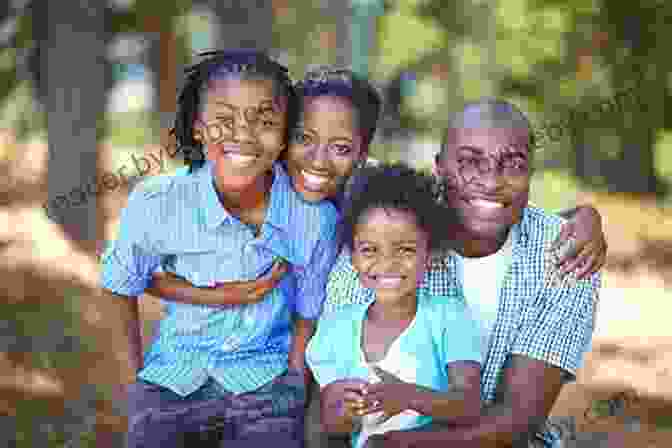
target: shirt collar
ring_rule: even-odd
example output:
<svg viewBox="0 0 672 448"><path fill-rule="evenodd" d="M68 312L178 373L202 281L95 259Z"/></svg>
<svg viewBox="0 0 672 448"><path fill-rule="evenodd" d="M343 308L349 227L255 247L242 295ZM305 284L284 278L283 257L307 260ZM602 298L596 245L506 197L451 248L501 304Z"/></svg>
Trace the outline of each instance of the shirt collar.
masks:
<svg viewBox="0 0 672 448"><path fill-rule="evenodd" d="M291 187L289 178L278 162L273 165L274 178L270 194L269 202L264 225L269 224L277 228L286 229L289 225L289 217L288 211L291 191ZM214 185L214 164L210 161L206 161L206 163L198 172L199 179L205 217L205 223L208 229L212 229L220 225L231 218L231 215L221 204Z"/></svg>

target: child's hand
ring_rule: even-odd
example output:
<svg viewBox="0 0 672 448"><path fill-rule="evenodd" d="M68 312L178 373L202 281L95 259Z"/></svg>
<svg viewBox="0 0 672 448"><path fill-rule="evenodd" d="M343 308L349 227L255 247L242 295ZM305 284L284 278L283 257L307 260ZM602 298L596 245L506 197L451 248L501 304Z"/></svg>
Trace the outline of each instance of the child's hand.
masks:
<svg viewBox="0 0 672 448"><path fill-rule="evenodd" d="M367 403L367 413L383 412L377 422L378 424L382 424L390 418L410 408L416 389L415 385L405 382L394 375L374 365L375 373L381 378L382 382L368 386L364 393Z"/></svg>

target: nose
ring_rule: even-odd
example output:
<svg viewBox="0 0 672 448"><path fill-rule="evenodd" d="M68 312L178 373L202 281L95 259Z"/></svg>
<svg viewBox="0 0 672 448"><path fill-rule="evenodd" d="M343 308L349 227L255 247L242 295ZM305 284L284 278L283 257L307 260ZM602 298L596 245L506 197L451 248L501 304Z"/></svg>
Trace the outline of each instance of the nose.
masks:
<svg viewBox="0 0 672 448"><path fill-rule="evenodd" d="M243 113L234 121L233 132L233 138L234 142L239 143L252 143L255 141L255 137L252 131L250 123L247 117Z"/></svg>
<svg viewBox="0 0 672 448"><path fill-rule="evenodd" d="M317 144L310 152L310 167L317 171L325 170L329 167L329 162L328 145L324 144Z"/></svg>
<svg viewBox="0 0 672 448"><path fill-rule="evenodd" d="M496 192L502 189L505 183L505 180L502 174L499 166L495 166L488 170L484 173L477 177L475 180L478 185L483 191L488 193L492 192Z"/></svg>
<svg viewBox="0 0 672 448"><path fill-rule="evenodd" d="M378 257L377 257L375 261L371 267L371 272L377 275L396 274L400 272L400 260L397 254L393 253L394 251L389 252L391 253L385 253Z"/></svg>

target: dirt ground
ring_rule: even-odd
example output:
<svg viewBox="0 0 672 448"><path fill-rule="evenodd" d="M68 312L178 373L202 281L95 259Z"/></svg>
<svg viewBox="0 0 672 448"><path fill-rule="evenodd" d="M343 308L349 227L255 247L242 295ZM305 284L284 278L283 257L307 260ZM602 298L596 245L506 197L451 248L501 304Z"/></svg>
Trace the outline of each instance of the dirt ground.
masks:
<svg viewBox="0 0 672 448"><path fill-rule="evenodd" d="M579 200L587 200L597 205L603 215L610 251L604 278L592 351L588 354L576 382L565 387L553 410L553 415L572 418L584 439L576 446L656 448L672 447L672 332L667 321L672 314L672 212L659 209L652 203L625 197L587 195ZM82 357L79 363L64 370L31 370L24 362L28 354L0 352L0 413L13 414L19 401L40 400L50 403L51 412L58 414L81 390L81 384L113 384L129 374L124 367L125 352L114 317L115 307L96 296L95 289L98 273L94 258L66 240L58 227L45 218L39 202L44 200L44 148L23 149L21 159L7 159L8 150L0 151L0 281L0 297L8 303L59 303L74 284L83 298L79 302L85 338L95 341L96 350ZM586 410L598 400L625 390L635 391L639 397L619 415L591 420L585 416ZM103 197L100 226L108 237L114 234L115 219L127 193L121 191ZM142 298L144 338L151 340L153 326L161 314L160 302L148 296ZM114 416L110 402L99 402L100 428L123 428L124 420Z"/></svg>

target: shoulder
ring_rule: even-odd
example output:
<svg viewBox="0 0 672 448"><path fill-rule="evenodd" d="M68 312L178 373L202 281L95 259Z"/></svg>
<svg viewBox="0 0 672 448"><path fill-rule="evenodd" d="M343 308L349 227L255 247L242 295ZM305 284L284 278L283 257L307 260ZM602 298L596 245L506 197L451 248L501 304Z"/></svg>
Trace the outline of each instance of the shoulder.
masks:
<svg viewBox="0 0 672 448"><path fill-rule="evenodd" d="M528 205L523 211L520 227L523 232L527 234L532 241L541 242L550 242L554 240L559 232L561 227L567 220L557 215L551 214L536 206Z"/></svg>
<svg viewBox="0 0 672 448"><path fill-rule="evenodd" d="M174 214L174 208L182 204L189 204L192 208L196 199L197 189L197 179L195 175L183 173L179 172L155 176L145 179L136 185L129 196L127 208L131 214L136 214L140 213L146 216L154 216L158 214L169 216Z"/></svg>
<svg viewBox="0 0 672 448"><path fill-rule="evenodd" d="M439 295L425 294L418 299L422 301L424 312L434 318L431 319L435 321L438 316L442 320L457 320L471 317L471 312L462 294L456 290L455 294L445 295Z"/></svg>

